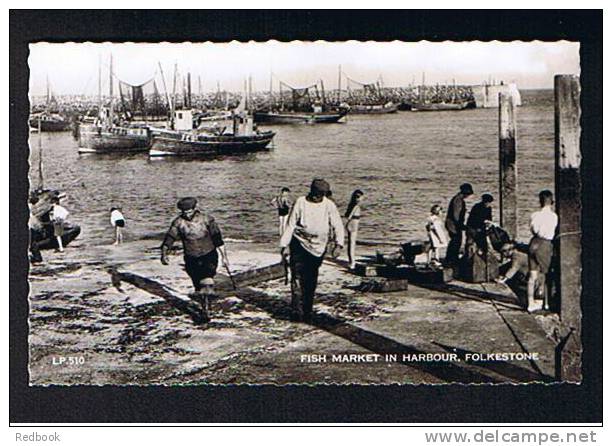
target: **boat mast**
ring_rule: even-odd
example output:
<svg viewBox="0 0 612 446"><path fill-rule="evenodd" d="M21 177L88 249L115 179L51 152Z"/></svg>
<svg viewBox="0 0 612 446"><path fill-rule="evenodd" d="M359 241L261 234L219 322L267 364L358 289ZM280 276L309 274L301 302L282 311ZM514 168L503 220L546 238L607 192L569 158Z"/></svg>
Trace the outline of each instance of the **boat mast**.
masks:
<svg viewBox="0 0 612 446"><path fill-rule="evenodd" d="M341 102L341 84L342 68L340 64L338 67L338 88L337 101L339 105Z"/></svg>
<svg viewBox="0 0 612 446"><path fill-rule="evenodd" d="M113 124L114 105L113 104L113 58L111 53L110 58L109 81L109 93L110 97L109 112L109 126L112 126Z"/></svg>
<svg viewBox="0 0 612 446"><path fill-rule="evenodd" d="M350 86L350 80L348 76L349 75L346 75L346 79L347 91L349 99L352 97L352 94Z"/></svg>
<svg viewBox="0 0 612 446"><path fill-rule="evenodd" d="M187 74L187 89L188 103L187 105L190 110L192 106L191 93L191 74L189 71Z"/></svg>
<svg viewBox="0 0 612 446"><path fill-rule="evenodd" d="M40 114L38 117L38 130L39 136L38 140L39 152L39 164L38 162L39 178L38 189L41 190L44 188L43 167L43 160L42 137L42 118Z"/></svg>
<svg viewBox="0 0 612 446"><path fill-rule="evenodd" d="M47 109L49 108L50 98L50 97L49 78L47 73L46 80L46 105Z"/></svg>
<svg viewBox="0 0 612 446"><path fill-rule="evenodd" d="M166 83L163 71L161 64L161 62L158 62L159 68L160 68L160 72L162 79L162 83L164 88L164 92L167 100L168 106L168 107L171 111L172 108L171 101L166 84ZM171 124L173 119L171 114Z"/></svg>
<svg viewBox="0 0 612 446"><path fill-rule="evenodd" d="M175 112L176 100L176 94L177 72L177 65L176 62L174 66L173 85L172 99L171 106L171 129L175 130L174 129Z"/></svg>
<svg viewBox="0 0 612 446"><path fill-rule="evenodd" d="M100 122L102 115L102 71L101 54L99 57L98 84L98 119Z"/></svg>
<svg viewBox="0 0 612 446"><path fill-rule="evenodd" d="M248 106L247 110L249 114L252 112L252 77L253 76L249 75L248 82Z"/></svg>
<svg viewBox="0 0 612 446"><path fill-rule="evenodd" d="M420 91L420 102L422 103L424 102L424 98L425 80L425 72L422 72L422 83Z"/></svg>
<svg viewBox="0 0 612 446"><path fill-rule="evenodd" d="M322 104L324 107L326 103L325 92L323 80L322 79L320 80L321 86L321 96Z"/></svg>
<svg viewBox="0 0 612 446"><path fill-rule="evenodd" d="M245 104L245 108L247 111L248 113L249 107L248 86L248 81L245 77L244 82L244 90Z"/></svg>
<svg viewBox="0 0 612 446"><path fill-rule="evenodd" d="M269 93L269 99L270 103L269 108L271 111L273 108L273 74L271 70L270 74Z"/></svg>

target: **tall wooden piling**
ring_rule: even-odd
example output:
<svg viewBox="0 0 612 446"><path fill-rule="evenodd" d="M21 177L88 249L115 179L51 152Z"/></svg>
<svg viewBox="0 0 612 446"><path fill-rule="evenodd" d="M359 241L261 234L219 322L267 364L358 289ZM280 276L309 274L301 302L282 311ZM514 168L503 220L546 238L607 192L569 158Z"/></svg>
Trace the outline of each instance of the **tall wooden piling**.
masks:
<svg viewBox="0 0 612 446"><path fill-rule="evenodd" d="M517 180L516 148L517 138L515 105L513 97L509 94L499 93L499 196L500 224L509 234L513 239L518 236Z"/></svg>
<svg viewBox="0 0 612 446"><path fill-rule="evenodd" d="M580 86L578 77L571 75L556 75L554 84L555 93L555 163L556 211L559 217L559 228L557 244L556 282L557 286L557 294L560 298L560 318L563 325L565 340L558 350L557 371L557 378L564 381L581 382L581 355L582 351L581 338L581 196L580 166L581 162L580 143L580 117L581 113L580 102Z"/></svg>

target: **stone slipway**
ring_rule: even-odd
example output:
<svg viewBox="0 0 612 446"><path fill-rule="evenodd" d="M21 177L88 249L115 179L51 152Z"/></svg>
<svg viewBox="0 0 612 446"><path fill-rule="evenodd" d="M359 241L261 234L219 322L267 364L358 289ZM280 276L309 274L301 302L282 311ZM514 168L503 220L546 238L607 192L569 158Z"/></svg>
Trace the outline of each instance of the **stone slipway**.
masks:
<svg viewBox="0 0 612 446"><path fill-rule="evenodd" d="M69 247L63 255L45 251L45 264L31 269L30 324L30 381L32 385L176 384L351 383L376 384L409 383L517 383L550 380L553 374L554 348L535 318L516 307L505 291L455 282L439 288L410 287L407 291L383 294L362 293L351 289L361 281L336 263L325 262L322 268L313 324L294 323L289 320L290 289L280 280L270 281L212 302L213 321L203 326L194 325L190 318L171 307L163 300L124 283L119 290L112 285L107 269L112 266L160 281L182 294L190 292L190 283L183 270L181 255L173 256L171 266L162 266L158 259L159 240L143 240L119 246ZM462 358L468 353L523 352L539 352L540 361L455 362L412 361L407 362L343 363L330 361L333 354L378 354L417 355L425 353L453 353ZM279 256L272 246L231 242L227 248L233 271L241 271L278 262ZM327 362L305 362L303 355L326 355ZM71 357L76 364L67 364Z"/></svg>

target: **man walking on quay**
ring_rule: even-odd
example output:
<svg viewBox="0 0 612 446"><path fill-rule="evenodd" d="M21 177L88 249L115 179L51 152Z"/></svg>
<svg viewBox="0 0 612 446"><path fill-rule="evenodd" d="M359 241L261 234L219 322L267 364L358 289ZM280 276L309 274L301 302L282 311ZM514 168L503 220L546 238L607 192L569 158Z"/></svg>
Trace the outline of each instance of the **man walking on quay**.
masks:
<svg viewBox="0 0 612 446"><path fill-rule="evenodd" d="M331 226L334 230L334 235L336 244L334 256L342 249L344 242L344 229L342 220L335 204L325 196L331 188L324 179L314 179L311 185L310 193L297 199L292 209L284 232L280 240L281 254L284 260L288 254L286 249L290 249L291 286L292 298L292 319L298 321L311 322L313 303L317 285L319 269L322 263L328 241Z"/></svg>
<svg viewBox="0 0 612 446"><path fill-rule="evenodd" d="M545 291L546 275L549 270L553 254L553 241L558 222L558 215L551 209L554 202L553 193L549 190L542 190L539 194L539 198L541 209L531 215L530 226L532 237L529 246L528 263L529 261L529 276L527 286L527 294L528 302L527 311L532 312L539 309L535 303L535 297L536 289L538 289L540 295L544 296L543 309L548 310L547 300L545 296Z"/></svg>
<svg viewBox="0 0 612 446"><path fill-rule="evenodd" d="M214 278L218 265L219 253L227 266L227 257L221 232L212 216L202 212L196 208L197 202L196 198L186 197L178 201L177 207L182 213L173 220L161 246L161 264L169 265L168 253L174 242L179 239L183 242L185 269L192 281L195 289L194 297L199 298L203 305L205 319L209 319L208 308L208 298L214 291Z"/></svg>
<svg viewBox="0 0 612 446"><path fill-rule="evenodd" d="M460 192L452 198L449 204L446 218L445 225L450 237L447 249L446 262L449 266L457 264L463 237L463 232L466 228L465 223L466 206L465 199L474 193L471 184L465 183L460 186Z"/></svg>

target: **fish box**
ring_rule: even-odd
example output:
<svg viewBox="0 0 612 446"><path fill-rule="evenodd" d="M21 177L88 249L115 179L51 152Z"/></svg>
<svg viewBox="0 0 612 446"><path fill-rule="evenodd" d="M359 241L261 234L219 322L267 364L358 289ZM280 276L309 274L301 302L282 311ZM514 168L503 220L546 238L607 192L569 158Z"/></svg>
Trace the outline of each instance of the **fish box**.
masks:
<svg viewBox="0 0 612 446"><path fill-rule="evenodd" d="M453 278L453 269L448 267L440 268L432 268L428 266L417 266L409 269L407 272L406 278L413 283L422 284L440 284L450 282Z"/></svg>
<svg viewBox="0 0 612 446"><path fill-rule="evenodd" d="M480 283L493 281L499 274L499 261L492 253L480 254L476 253L470 257L464 256L461 261L459 271L460 279L472 283Z"/></svg>
<svg viewBox="0 0 612 446"><path fill-rule="evenodd" d="M417 256L423 254L427 253L430 247L430 241L410 241L405 243L401 244L401 251L403 255L405 262L411 265L414 265Z"/></svg>
<svg viewBox="0 0 612 446"><path fill-rule="evenodd" d="M355 269L355 274L365 277L374 277L397 278L406 278L410 267L405 265L394 266L376 263L371 264L357 263Z"/></svg>
<svg viewBox="0 0 612 446"><path fill-rule="evenodd" d="M375 277L384 276L385 272L387 271L389 267L383 264L373 263L368 264L362 263L357 263L355 267L355 274L366 277Z"/></svg>

